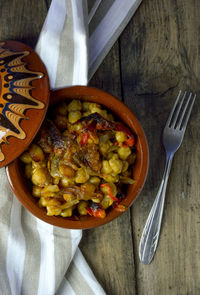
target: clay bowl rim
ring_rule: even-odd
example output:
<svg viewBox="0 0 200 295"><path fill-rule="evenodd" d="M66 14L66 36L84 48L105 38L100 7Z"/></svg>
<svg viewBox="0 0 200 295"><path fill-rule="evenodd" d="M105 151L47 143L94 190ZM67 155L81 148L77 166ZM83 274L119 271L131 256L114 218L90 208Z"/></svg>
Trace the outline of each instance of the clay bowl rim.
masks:
<svg viewBox="0 0 200 295"><path fill-rule="evenodd" d="M145 182L148 170L149 162L149 152L146 137L142 127L138 120L128 107L118 99L112 95L99 89L86 86L73 86L51 91L50 100L50 106L64 100L77 99L99 103L109 109L136 134L137 140L136 139L137 156L135 165L133 168L133 178L136 174L135 183L128 186L125 198L122 200L121 204L130 207L141 191ZM24 207L36 217L52 225L69 229L88 229L103 225L111 221L121 215L124 212L119 212L113 209L110 210L104 219L87 216L80 220L72 220L57 216L47 216L46 213L45 208L39 208L35 199L31 194L24 176L23 176L19 159L16 159L5 168L9 183L15 195Z"/></svg>

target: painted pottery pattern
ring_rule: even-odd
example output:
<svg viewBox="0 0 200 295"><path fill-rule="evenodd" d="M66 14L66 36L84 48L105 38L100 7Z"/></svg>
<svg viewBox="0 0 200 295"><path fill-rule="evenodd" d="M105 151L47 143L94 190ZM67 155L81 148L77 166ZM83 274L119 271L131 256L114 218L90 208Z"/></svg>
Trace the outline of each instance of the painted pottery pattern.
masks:
<svg viewBox="0 0 200 295"><path fill-rule="evenodd" d="M44 73L32 71L28 69L27 64L23 59L31 53L28 51L19 52L13 51L4 47L5 43L0 41L0 161L4 161L5 157L2 151L1 146L3 144L9 144L8 137L13 136L19 139L23 139L27 136L20 125L20 124L23 119L28 119L25 114L26 110L31 109L43 109L45 104L32 96L32 91L34 88L32 85L33 80L37 79L41 79Z"/></svg>

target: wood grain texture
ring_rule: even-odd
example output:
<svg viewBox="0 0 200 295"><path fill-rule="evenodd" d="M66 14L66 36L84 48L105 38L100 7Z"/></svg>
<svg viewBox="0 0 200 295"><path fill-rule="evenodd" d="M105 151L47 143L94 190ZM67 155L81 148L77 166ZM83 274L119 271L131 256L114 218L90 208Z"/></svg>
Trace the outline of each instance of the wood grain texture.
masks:
<svg viewBox="0 0 200 295"><path fill-rule="evenodd" d="M33 48L35 46L47 12L47 8L45 0L36 1L32 1L20 0L21 1L14 0L4 1L0 0L0 40L14 40L21 41Z"/></svg>
<svg viewBox="0 0 200 295"><path fill-rule="evenodd" d="M154 1L144 1L137 13L121 37L121 56L123 93L125 102L136 114L140 120L146 132L149 144L150 154L150 168L146 184L142 193L132 208L134 245L136 250L137 267L136 271L138 294L200 294L200 265L199 256L200 252L198 242L200 238L199 183L199 166L200 151L198 146L199 138L199 119L198 115L199 99L197 99L185 136L182 146L175 156L169 181L159 246L153 261L148 267L141 264L138 257L138 250L141 234L161 180L164 166L165 156L161 143L161 132L176 96L180 88L195 91L199 97L200 86L199 79L199 23L200 2L192 0L188 1Z"/></svg>
<svg viewBox="0 0 200 295"><path fill-rule="evenodd" d="M200 151L199 147L200 137L200 118L198 114L200 89L200 23L199 19L200 11L200 0L143 0L138 10L121 36L119 41L114 46L89 84L107 91L123 100L131 109L140 120L146 133L149 144L150 156L150 164L148 177L142 192L130 210L114 221L104 226L84 232L80 247L83 253L97 278L109 295L169 295L195 295L200 294L200 249L199 245L200 237L200 171L199 167L200 159ZM182 146L175 156L169 181L160 239L155 257L152 263L147 266L141 264L138 257L138 250L141 234L161 180L164 167L165 155L161 142L162 130L179 89L179 88L196 91L197 98ZM13 39L22 41L33 47L37 39L51 1L0 0L0 39Z"/></svg>

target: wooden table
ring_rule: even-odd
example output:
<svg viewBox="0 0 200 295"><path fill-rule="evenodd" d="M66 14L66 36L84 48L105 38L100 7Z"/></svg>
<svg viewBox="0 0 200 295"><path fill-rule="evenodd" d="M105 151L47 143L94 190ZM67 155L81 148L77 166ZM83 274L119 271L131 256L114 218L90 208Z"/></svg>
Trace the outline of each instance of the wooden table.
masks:
<svg viewBox="0 0 200 295"><path fill-rule="evenodd" d="M146 133L149 145L150 155L150 163L149 172L146 183L142 192L130 210L114 221L104 226L84 232L80 247L95 275L109 295L163 295L167 294L182 295L200 295L200 151L199 147L200 131L200 116L198 116L200 87L200 0L143 0L141 5L123 33L110 52L89 84L108 91L124 101L140 120ZM165 155L161 142L162 129L164 125L179 89L191 90L197 93L197 98L182 146L175 156L168 186L160 240L154 260L149 266L141 264L138 257L138 248L141 234L159 186L162 176L165 160ZM50 1L40 0L0 0L0 39L13 39L22 41L34 47L46 15Z"/></svg>

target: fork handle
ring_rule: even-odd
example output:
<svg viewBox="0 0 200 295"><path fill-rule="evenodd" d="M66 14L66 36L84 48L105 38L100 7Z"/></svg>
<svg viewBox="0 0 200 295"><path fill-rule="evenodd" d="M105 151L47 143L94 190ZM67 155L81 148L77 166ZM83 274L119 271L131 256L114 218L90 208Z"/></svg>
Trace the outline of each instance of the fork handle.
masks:
<svg viewBox="0 0 200 295"><path fill-rule="evenodd" d="M141 262L145 264L149 264L151 261L155 253L157 246L159 238L160 231L162 219L164 205L167 185L173 158L173 157L172 153L171 155L167 156L165 168L162 180L157 195L150 212L143 231L139 247L139 255Z"/></svg>

